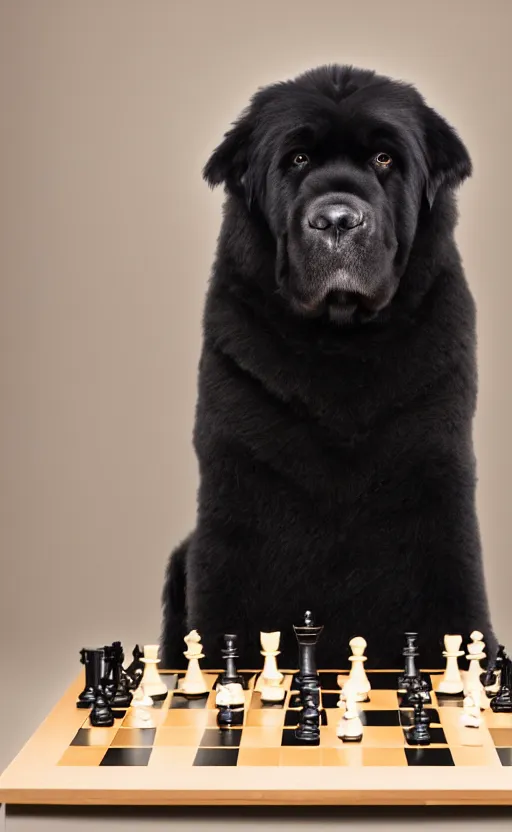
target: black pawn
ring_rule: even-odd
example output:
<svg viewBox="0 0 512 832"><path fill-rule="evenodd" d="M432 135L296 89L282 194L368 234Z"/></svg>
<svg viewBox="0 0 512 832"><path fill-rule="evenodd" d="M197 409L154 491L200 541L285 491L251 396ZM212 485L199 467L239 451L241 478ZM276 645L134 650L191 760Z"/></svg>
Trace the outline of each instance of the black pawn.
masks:
<svg viewBox="0 0 512 832"><path fill-rule="evenodd" d="M430 744L431 740L429 730L430 719L424 707L423 701L418 691L418 698L414 705L414 724L412 728L406 732L406 739L409 744L426 746Z"/></svg>
<svg viewBox="0 0 512 832"><path fill-rule="evenodd" d="M95 727L111 727L114 723L114 716L108 700L101 686L97 686L95 693L95 701L90 716L90 722Z"/></svg>
<svg viewBox="0 0 512 832"><path fill-rule="evenodd" d="M221 651L225 664L225 669L218 682L223 685L232 684L240 684L245 688L246 686L243 677L237 671L235 660L238 656L236 644L237 640L237 636L233 634L226 634L223 636L224 642L224 646Z"/></svg>

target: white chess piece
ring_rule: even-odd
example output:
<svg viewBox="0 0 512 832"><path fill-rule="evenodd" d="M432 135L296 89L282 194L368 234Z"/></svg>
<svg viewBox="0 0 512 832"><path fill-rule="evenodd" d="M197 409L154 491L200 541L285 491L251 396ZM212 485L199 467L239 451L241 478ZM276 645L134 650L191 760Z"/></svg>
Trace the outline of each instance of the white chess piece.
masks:
<svg viewBox="0 0 512 832"><path fill-rule="evenodd" d="M156 727L150 709L153 705L153 700L144 691L141 684L134 692L131 704L125 719L123 725L127 727L138 728L149 728Z"/></svg>
<svg viewBox="0 0 512 832"><path fill-rule="evenodd" d="M458 664L458 657L464 655L464 651L459 649L462 642L462 635L444 635L444 648L443 655L446 659L446 668L444 674L437 687L438 692L449 694L457 694L463 692L464 684Z"/></svg>
<svg viewBox="0 0 512 832"><path fill-rule="evenodd" d="M141 682L134 692L131 705L135 707L140 706L149 707L153 706L153 700L146 692Z"/></svg>
<svg viewBox="0 0 512 832"><path fill-rule="evenodd" d="M145 666L141 683L145 693L152 697L166 695L168 691L166 685L162 680L159 674L157 665L161 661L158 657L159 644L153 644L151 645L144 645L144 656L141 660Z"/></svg>
<svg viewBox="0 0 512 832"><path fill-rule="evenodd" d="M231 683L224 685L218 683L216 689L216 706L240 706L245 704L245 700L244 691L242 685L238 683Z"/></svg>
<svg viewBox="0 0 512 832"><path fill-rule="evenodd" d="M280 637L281 633L278 630L270 633L260 632L261 649L261 654L264 658L264 666L262 671L257 680L255 689L262 692L264 688L277 687L281 684L284 678L283 674L278 670L277 663L277 657L280 653L279 648ZM281 700L272 700L276 702Z"/></svg>
<svg viewBox="0 0 512 832"><path fill-rule="evenodd" d="M469 690L464 698L463 709L460 719L464 726L469 727L478 728L482 724L481 709L481 701L482 697L480 688L479 686L475 686Z"/></svg>
<svg viewBox="0 0 512 832"><path fill-rule="evenodd" d="M490 703L480 679L483 670L480 664L480 660L484 659L486 655L484 651L485 645L483 641L483 634L478 631L473 631L470 636L472 641L467 646L468 652L466 656L469 662L469 668L465 675L464 686L464 694L469 694L477 688L480 692L480 708L484 710L490 707Z"/></svg>
<svg viewBox="0 0 512 832"><path fill-rule="evenodd" d="M188 665L186 674L184 678L179 681L178 688L182 693L190 695L199 695L207 693L209 689L199 665L199 660L204 658L200 636L196 630L192 630L184 639L188 649L183 653L188 660Z"/></svg>
<svg viewBox="0 0 512 832"><path fill-rule="evenodd" d="M342 691L340 695L340 700L345 698L345 691L348 684L353 682L356 692L356 701L361 702L368 701L371 688L370 683L364 668L364 663L368 658L363 654L367 646L366 640L361 637L355 637L350 640L349 645L352 651L352 655L348 659L352 663L349 676L347 680L343 685Z"/></svg>
<svg viewBox="0 0 512 832"><path fill-rule="evenodd" d="M285 688L281 686L274 686L271 685L267 686L261 686L261 699L263 702L274 703L282 702L285 698L286 692Z"/></svg>
<svg viewBox="0 0 512 832"><path fill-rule="evenodd" d="M346 703L346 709L337 726L337 736L344 741L361 741L363 734L363 726L357 708L358 688L354 681L348 680L345 684L343 689ZM338 702L338 707L342 707L344 701L340 699Z"/></svg>

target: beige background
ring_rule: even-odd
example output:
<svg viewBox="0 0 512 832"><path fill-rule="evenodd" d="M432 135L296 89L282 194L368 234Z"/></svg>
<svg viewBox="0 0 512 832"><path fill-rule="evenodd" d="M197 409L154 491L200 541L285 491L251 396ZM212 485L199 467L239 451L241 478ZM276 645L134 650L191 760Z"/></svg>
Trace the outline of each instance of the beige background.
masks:
<svg viewBox="0 0 512 832"><path fill-rule="evenodd" d="M461 191L458 238L479 311L480 402L475 433L480 475L478 497L490 595L499 636L512 646L510 481L512 472L510 367L512 349L510 252L510 221L512 100L510 94L512 5L508 0L351 1L199 0L0 0L0 369L1 373L0 480L0 769L34 729L78 669L78 650L85 644L121 638L129 645L159 638L160 596L168 550L194 523L197 470L191 444L202 303L220 221L221 192L210 194L199 173L203 162L256 87L324 62L350 62L412 81L458 127L474 158L475 176Z"/></svg>

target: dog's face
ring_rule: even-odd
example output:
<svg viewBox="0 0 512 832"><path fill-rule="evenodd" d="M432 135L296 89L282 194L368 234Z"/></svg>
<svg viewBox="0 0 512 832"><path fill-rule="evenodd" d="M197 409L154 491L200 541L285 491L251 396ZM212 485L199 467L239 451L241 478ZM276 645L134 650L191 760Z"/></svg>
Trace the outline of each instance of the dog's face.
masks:
<svg viewBox="0 0 512 832"><path fill-rule="evenodd" d="M293 81L260 90L205 166L204 176L212 186L224 181L231 192L244 195L246 209L262 215L276 243L276 285L294 313L314 317L324 315L338 324L372 319L392 301L408 262L422 210L431 209L439 186L455 187L471 172L471 163L465 147L451 127L427 105L414 88L358 69L330 66L308 72Z"/></svg>

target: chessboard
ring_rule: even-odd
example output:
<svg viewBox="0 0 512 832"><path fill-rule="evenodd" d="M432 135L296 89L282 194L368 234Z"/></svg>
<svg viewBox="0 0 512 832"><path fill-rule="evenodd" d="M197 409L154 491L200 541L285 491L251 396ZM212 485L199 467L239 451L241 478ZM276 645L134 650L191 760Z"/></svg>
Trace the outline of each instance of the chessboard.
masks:
<svg viewBox="0 0 512 832"><path fill-rule="evenodd" d="M152 708L155 728L136 729L125 726L126 711L117 710L113 727L92 727L88 712L76 708L76 698L85 683L82 673L0 779L0 802L28 803L177 805L310 804L491 804L512 805L512 714L483 711L483 723L478 729L461 725L462 697L435 693L442 670L423 671L433 688L429 705L431 745L415 748L405 739L412 724L412 709L403 706L397 681L401 670L367 670L372 689L370 701L358 705L365 732L360 743L344 743L338 736L340 677L349 674L347 670L319 670L321 689L321 734L317 744L300 742L295 735L300 709L294 670L284 671L285 700L278 704L265 704L255 686L260 671L241 670L246 685L242 724L228 729L218 727L214 687L221 671L205 671L210 692L200 697L186 697L177 688L183 672L160 671L169 691Z"/></svg>

